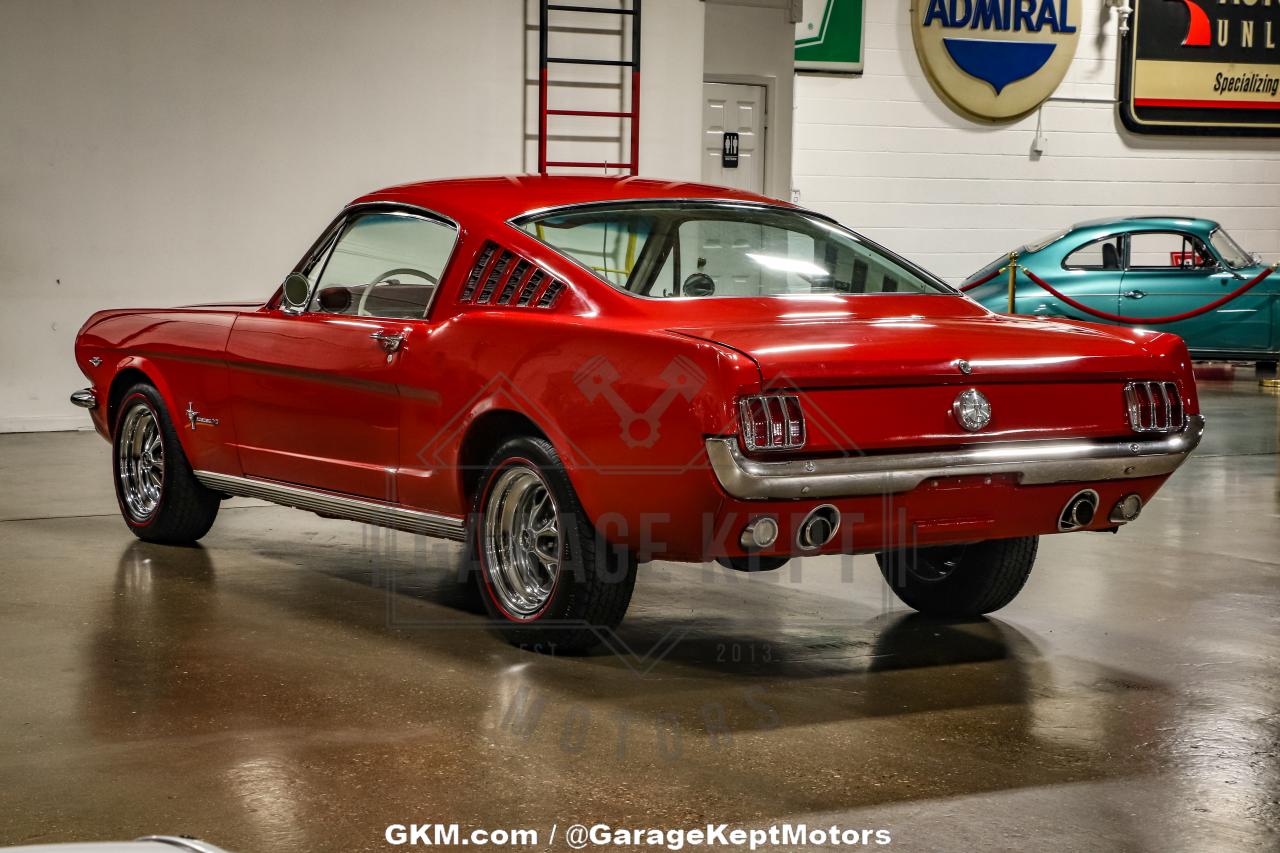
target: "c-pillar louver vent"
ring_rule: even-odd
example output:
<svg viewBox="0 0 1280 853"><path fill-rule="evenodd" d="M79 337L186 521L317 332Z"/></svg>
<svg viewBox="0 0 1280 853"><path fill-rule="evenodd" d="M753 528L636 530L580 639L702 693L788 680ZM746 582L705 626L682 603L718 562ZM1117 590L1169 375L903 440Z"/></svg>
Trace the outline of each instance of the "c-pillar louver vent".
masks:
<svg viewBox="0 0 1280 853"><path fill-rule="evenodd" d="M554 308L565 288L564 283L555 279L528 260L489 240L481 249L460 293L459 302L479 306L545 309Z"/></svg>

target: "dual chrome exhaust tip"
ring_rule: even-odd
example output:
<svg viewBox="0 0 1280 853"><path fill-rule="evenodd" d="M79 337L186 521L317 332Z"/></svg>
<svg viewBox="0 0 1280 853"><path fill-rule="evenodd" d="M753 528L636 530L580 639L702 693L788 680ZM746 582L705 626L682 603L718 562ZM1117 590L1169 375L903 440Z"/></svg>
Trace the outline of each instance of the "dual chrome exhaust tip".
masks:
<svg viewBox="0 0 1280 853"><path fill-rule="evenodd" d="M1112 509L1109 519L1112 523L1125 524L1137 519L1145 506L1142 499L1138 494L1130 494L1121 499Z"/></svg>
<svg viewBox="0 0 1280 853"><path fill-rule="evenodd" d="M1069 499L1059 515L1058 528L1060 532L1068 532L1088 528L1096 519L1101 498L1092 488L1079 491ZM1110 511L1108 522L1113 525L1120 525L1130 523L1138 518L1144 507L1142 498L1136 494L1129 494L1120 499Z"/></svg>
<svg viewBox="0 0 1280 853"><path fill-rule="evenodd" d="M839 531L841 520L839 510L831 504L825 504L812 509L799 524L796 534L796 547L802 551L817 551L831 542ZM1059 515L1058 529L1061 533L1088 528L1097 519L1101 498L1095 490L1085 489L1078 492L1067 501ZM761 516L749 522L740 534L739 543L745 550L754 552L770 548L776 543L780 530L777 520L768 516ZM1131 493L1121 498L1112 508L1107 521L1114 526L1126 524L1138 519L1144 507L1143 499L1137 494Z"/></svg>
<svg viewBox="0 0 1280 853"><path fill-rule="evenodd" d="M798 525L796 535L796 547L802 551L816 551L830 543L835 537L841 522L839 510L833 505L825 504L812 509ZM739 543L745 550L753 552L766 549L774 545L780 533L778 522L770 516L761 516L750 521L740 534Z"/></svg>
<svg viewBox="0 0 1280 853"><path fill-rule="evenodd" d="M1058 531L1067 532L1081 529L1089 526L1095 519L1100 501L1100 495L1091 488L1078 492L1070 498L1060 513L1058 521Z"/></svg>
<svg viewBox="0 0 1280 853"><path fill-rule="evenodd" d="M839 529L841 520L839 511L834 505L824 504L810 511L798 527L796 545L802 551L816 551L832 541Z"/></svg>

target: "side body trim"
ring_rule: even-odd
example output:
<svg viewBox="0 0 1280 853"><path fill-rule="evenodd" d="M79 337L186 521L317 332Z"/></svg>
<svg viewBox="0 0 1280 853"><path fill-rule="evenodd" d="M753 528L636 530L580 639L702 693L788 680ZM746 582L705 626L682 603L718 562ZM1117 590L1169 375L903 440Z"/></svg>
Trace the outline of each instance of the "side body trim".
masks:
<svg viewBox="0 0 1280 853"><path fill-rule="evenodd" d="M460 541L465 540L465 524L461 518L416 510L384 503L353 498L322 491L270 481L196 470L195 477L207 488L235 496L256 498L289 507L313 512L326 516L346 519L432 537Z"/></svg>
<svg viewBox="0 0 1280 853"><path fill-rule="evenodd" d="M1191 417L1184 432L1153 439L1148 437L1105 441L1078 440L993 443L954 450L837 458L762 462L746 458L734 437L706 438L706 448L710 464L722 488L732 497L748 500L783 499L818 499L890 494L910 491L930 478L993 475L1016 475L1022 485L1121 480L1172 474L1200 443L1206 420L1200 415Z"/></svg>

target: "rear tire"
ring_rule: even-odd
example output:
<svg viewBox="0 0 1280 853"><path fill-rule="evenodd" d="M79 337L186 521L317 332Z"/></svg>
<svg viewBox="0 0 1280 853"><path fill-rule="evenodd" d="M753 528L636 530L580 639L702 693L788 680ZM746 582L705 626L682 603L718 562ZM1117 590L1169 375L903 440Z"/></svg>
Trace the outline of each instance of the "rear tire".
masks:
<svg viewBox="0 0 1280 853"><path fill-rule="evenodd" d="M546 439L526 437L509 440L492 456L473 501L468 548L475 580L486 609L501 633L510 643L550 654L579 653L591 648L622 621L634 589L637 565L633 554L604 540L587 519L557 452Z"/></svg>
<svg viewBox="0 0 1280 853"><path fill-rule="evenodd" d="M940 617L975 617L998 610L1010 603L1021 591L1033 568L1038 548L1038 537L1024 537L1015 539L993 540L963 545L882 552L876 556L883 576L900 600L920 613Z"/></svg>
<svg viewBox="0 0 1280 853"><path fill-rule="evenodd" d="M140 383L130 388L122 398L113 433L113 477L116 494L123 518L134 535L145 541L170 544L196 542L208 532L217 517L221 496L205 487L196 480L159 393L151 385Z"/></svg>

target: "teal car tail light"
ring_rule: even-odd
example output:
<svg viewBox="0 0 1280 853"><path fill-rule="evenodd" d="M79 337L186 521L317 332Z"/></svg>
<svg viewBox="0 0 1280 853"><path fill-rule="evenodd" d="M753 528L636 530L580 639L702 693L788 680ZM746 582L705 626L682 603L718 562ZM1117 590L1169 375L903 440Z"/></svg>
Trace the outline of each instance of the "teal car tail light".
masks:
<svg viewBox="0 0 1280 853"><path fill-rule="evenodd" d="M1179 433L1186 427L1186 411L1178 388L1175 382L1149 381L1129 382L1125 388L1125 399L1130 425L1133 431L1139 433Z"/></svg>

